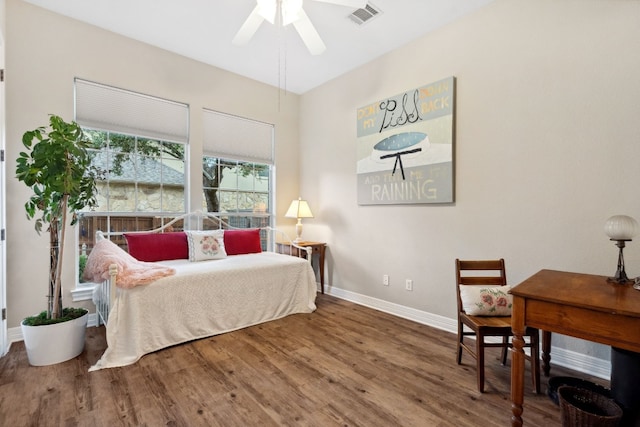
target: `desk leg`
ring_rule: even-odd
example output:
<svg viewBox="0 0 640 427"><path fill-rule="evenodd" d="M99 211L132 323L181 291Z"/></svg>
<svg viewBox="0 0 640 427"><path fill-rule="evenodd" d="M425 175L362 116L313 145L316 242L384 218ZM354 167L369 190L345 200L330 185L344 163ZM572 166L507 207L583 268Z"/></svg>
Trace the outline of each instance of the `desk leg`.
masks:
<svg viewBox="0 0 640 427"><path fill-rule="evenodd" d="M511 423L512 427L521 427L523 423L522 417L524 393L524 367L525 361L524 346L525 342L524 339L525 325L524 316L525 308L524 299L514 296L512 308L512 326L513 338L512 343L513 345L511 373L511 389L512 411Z"/></svg>
<svg viewBox="0 0 640 427"><path fill-rule="evenodd" d="M545 377L549 377L550 373L550 360L551 338L551 332L547 331L542 331L542 364L543 370Z"/></svg>

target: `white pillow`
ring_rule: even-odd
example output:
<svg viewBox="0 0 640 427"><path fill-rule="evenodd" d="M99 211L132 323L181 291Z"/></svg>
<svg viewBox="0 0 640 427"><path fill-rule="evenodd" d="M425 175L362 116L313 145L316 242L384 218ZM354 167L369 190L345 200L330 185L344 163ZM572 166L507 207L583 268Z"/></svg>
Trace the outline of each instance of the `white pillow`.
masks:
<svg viewBox="0 0 640 427"><path fill-rule="evenodd" d="M185 231L189 249L189 261L193 262L198 261L216 259L221 259L227 256L224 245L224 230L214 230L212 231Z"/></svg>
<svg viewBox="0 0 640 427"><path fill-rule="evenodd" d="M511 316L513 296L507 292L511 289L508 285L501 286L459 285L463 309L466 314L476 316Z"/></svg>

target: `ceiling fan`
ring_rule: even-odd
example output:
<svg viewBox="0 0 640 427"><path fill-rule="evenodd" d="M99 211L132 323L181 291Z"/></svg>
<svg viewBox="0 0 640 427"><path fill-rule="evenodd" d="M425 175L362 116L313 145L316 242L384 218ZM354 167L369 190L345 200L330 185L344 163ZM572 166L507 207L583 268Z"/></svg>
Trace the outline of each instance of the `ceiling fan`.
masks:
<svg viewBox="0 0 640 427"><path fill-rule="evenodd" d="M326 48L316 29L303 9L303 0L256 0L257 4L234 38L233 43L237 45L242 45L247 44L256 32L265 19L272 24L283 26L293 24L311 54L317 55L323 52ZM367 5L367 0L313 0L319 2L328 3L355 8L363 8Z"/></svg>

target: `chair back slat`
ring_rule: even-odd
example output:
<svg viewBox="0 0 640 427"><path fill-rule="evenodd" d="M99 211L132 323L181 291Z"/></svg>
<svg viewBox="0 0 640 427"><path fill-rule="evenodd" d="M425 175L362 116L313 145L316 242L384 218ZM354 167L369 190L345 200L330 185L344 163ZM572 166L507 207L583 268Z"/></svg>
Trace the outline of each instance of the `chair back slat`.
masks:
<svg viewBox="0 0 640 427"><path fill-rule="evenodd" d="M491 277L469 276L461 276L458 284L465 285L483 285L487 286L498 285L502 286L506 284L503 277Z"/></svg>
<svg viewBox="0 0 640 427"><path fill-rule="evenodd" d="M504 259L499 259L497 260L457 260L458 265L461 270L501 270L504 265Z"/></svg>

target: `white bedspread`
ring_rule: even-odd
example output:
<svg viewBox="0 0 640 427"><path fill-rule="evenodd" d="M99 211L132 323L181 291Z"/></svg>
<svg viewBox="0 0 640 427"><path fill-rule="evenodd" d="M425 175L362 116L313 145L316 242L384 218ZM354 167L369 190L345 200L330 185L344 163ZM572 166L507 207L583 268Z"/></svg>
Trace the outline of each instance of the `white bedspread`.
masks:
<svg viewBox="0 0 640 427"><path fill-rule="evenodd" d="M309 313L315 311L316 286L315 275L308 261L303 259L271 252L256 254L238 255L219 260L192 262L186 260L166 261L160 263L177 269L176 275L162 278L148 285L127 289L118 289L118 296L110 311L107 326L107 349L90 371L133 364L146 354L169 346L250 326L296 313Z"/></svg>

